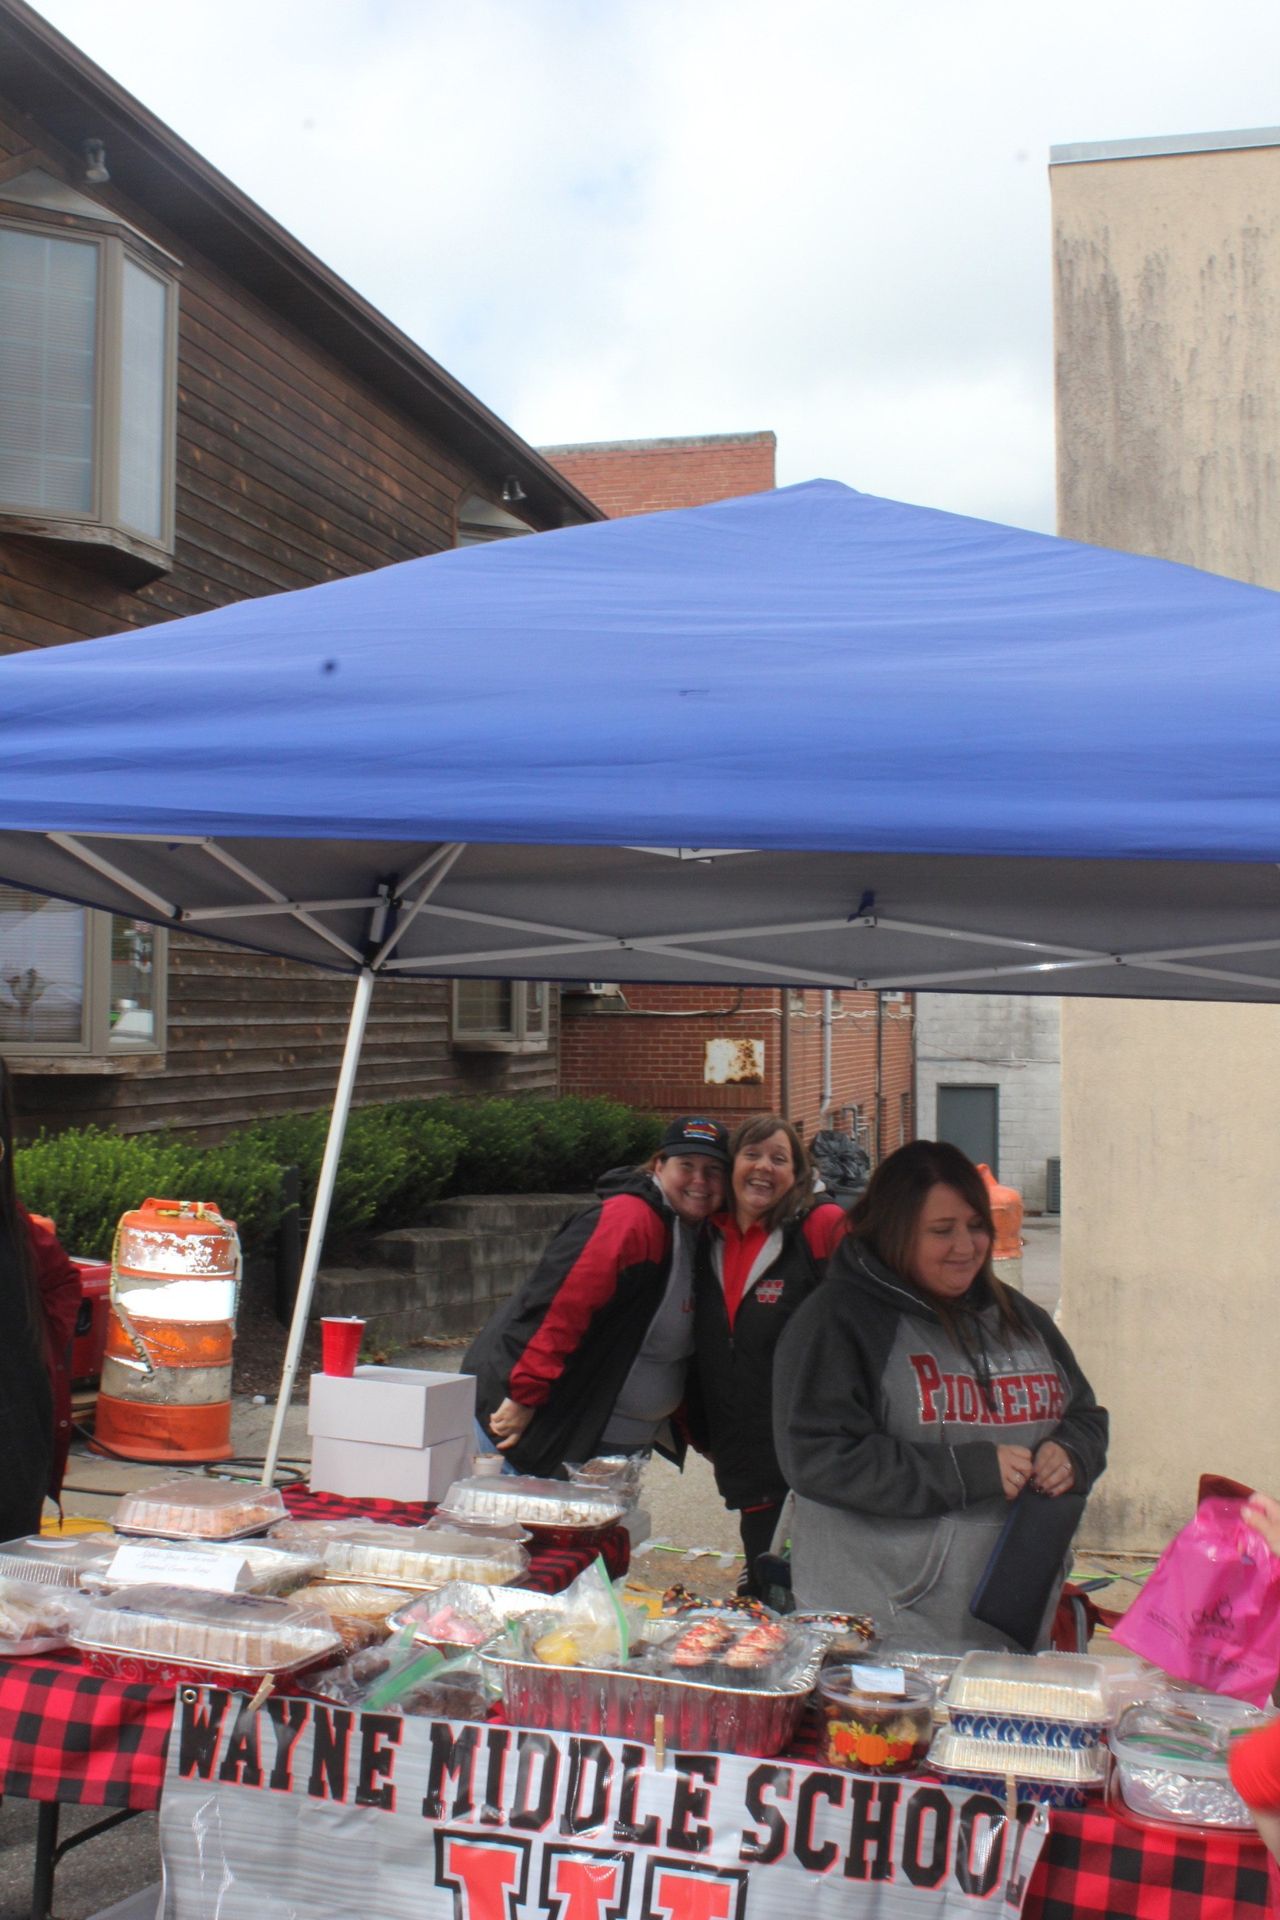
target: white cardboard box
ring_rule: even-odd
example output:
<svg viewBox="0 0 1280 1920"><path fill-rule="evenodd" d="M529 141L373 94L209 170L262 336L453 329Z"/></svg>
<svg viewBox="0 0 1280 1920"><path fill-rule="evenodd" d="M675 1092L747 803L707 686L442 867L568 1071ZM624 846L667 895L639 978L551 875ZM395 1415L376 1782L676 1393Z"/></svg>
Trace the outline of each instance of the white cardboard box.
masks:
<svg viewBox="0 0 1280 1920"><path fill-rule="evenodd" d="M354 1498L375 1497L403 1501L439 1502L453 1482L469 1473L474 1451L470 1434L441 1441L422 1449L321 1436L314 1437L310 1481L311 1489Z"/></svg>
<svg viewBox="0 0 1280 1920"><path fill-rule="evenodd" d="M358 1366L351 1378L316 1374L311 1377L308 1431L314 1438L378 1443L384 1448L424 1449L461 1436L472 1436L475 1414L475 1383L474 1376L378 1366Z"/></svg>

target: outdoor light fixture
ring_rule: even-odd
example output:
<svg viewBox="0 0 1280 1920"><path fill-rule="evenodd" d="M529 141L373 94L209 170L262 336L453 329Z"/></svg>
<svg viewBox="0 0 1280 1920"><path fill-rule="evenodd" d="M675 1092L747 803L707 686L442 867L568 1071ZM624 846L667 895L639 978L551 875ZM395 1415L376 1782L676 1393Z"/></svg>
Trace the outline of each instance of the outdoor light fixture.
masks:
<svg viewBox="0 0 1280 1920"><path fill-rule="evenodd" d="M508 505L518 504L526 499L526 493L517 476L509 474L504 481L502 486L501 497L503 504Z"/></svg>
<svg viewBox="0 0 1280 1920"><path fill-rule="evenodd" d="M109 181L111 177L105 161L105 145L101 138L86 138L82 145L82 150L85 166L84 178L88 184L103 184Z"/></svg>

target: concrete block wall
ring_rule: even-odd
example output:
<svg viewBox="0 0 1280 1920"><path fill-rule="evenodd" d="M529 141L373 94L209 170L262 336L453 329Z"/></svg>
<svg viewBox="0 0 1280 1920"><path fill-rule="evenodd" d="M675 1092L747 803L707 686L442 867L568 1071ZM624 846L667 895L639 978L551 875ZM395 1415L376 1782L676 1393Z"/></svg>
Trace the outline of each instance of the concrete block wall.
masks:
<svg viewBox="0 0 1280 1920"><path fill-rule="evenodd" d="M1061 1153L1061 1011L1058 999L996 995L917 995L917 1052L918 1132L932 1138L937 1132L937 1088L942 1085L996 1085L999 1103L999 1177L1019 1190L1028 1211L1043 1211L1046 1199L1046 1161Z"/></svg>

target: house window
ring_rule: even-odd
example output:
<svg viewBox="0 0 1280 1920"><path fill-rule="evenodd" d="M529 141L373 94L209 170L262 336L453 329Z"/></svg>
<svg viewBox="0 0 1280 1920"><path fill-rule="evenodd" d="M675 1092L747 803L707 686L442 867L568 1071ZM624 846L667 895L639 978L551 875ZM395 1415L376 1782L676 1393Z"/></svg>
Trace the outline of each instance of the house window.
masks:
<svg viewBox="0 0 1280 1920"><path fill-rule="evenodd" d="M117 1064L142 1055L160 1055L164 1042L165 933L141 921L92 911L41 895L0 886L0 1053L31 1063L48 1058L62 1064L79 1056L88 1072L96 1062Z"/></svg>
<svg viewBox="0 0 1280 1920"><path fill-rule="evenodd" d="M0 529L114 550L134 581L163 571L172 559L175 424L177 289L168 258L94 202L37 169L0 185Z"/></svg>
<svg viewBox="0 0 1280 1920"><path fill-rule="evenodd" d="M545 1050L549 1043L549 988L545 982L502 981L462 979L453 982L453 1045L459 1049L481 1051L532 1052Z"/></svg>

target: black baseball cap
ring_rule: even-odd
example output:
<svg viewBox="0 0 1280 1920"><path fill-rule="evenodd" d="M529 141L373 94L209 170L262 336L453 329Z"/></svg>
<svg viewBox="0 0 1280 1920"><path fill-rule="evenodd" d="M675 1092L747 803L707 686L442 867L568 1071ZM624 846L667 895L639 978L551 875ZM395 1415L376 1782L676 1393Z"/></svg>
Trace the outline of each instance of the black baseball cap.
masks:
<svg viewBox="0 0 1280 1920"><path fill-rule="evenodd" d="M699 1116L682 1116L672 1121L663 1134L657 1149L658 1157L707 1155L727 1166L729 1162L728 1142L729 1136L726 1128L712 1119Z"/></svg>

